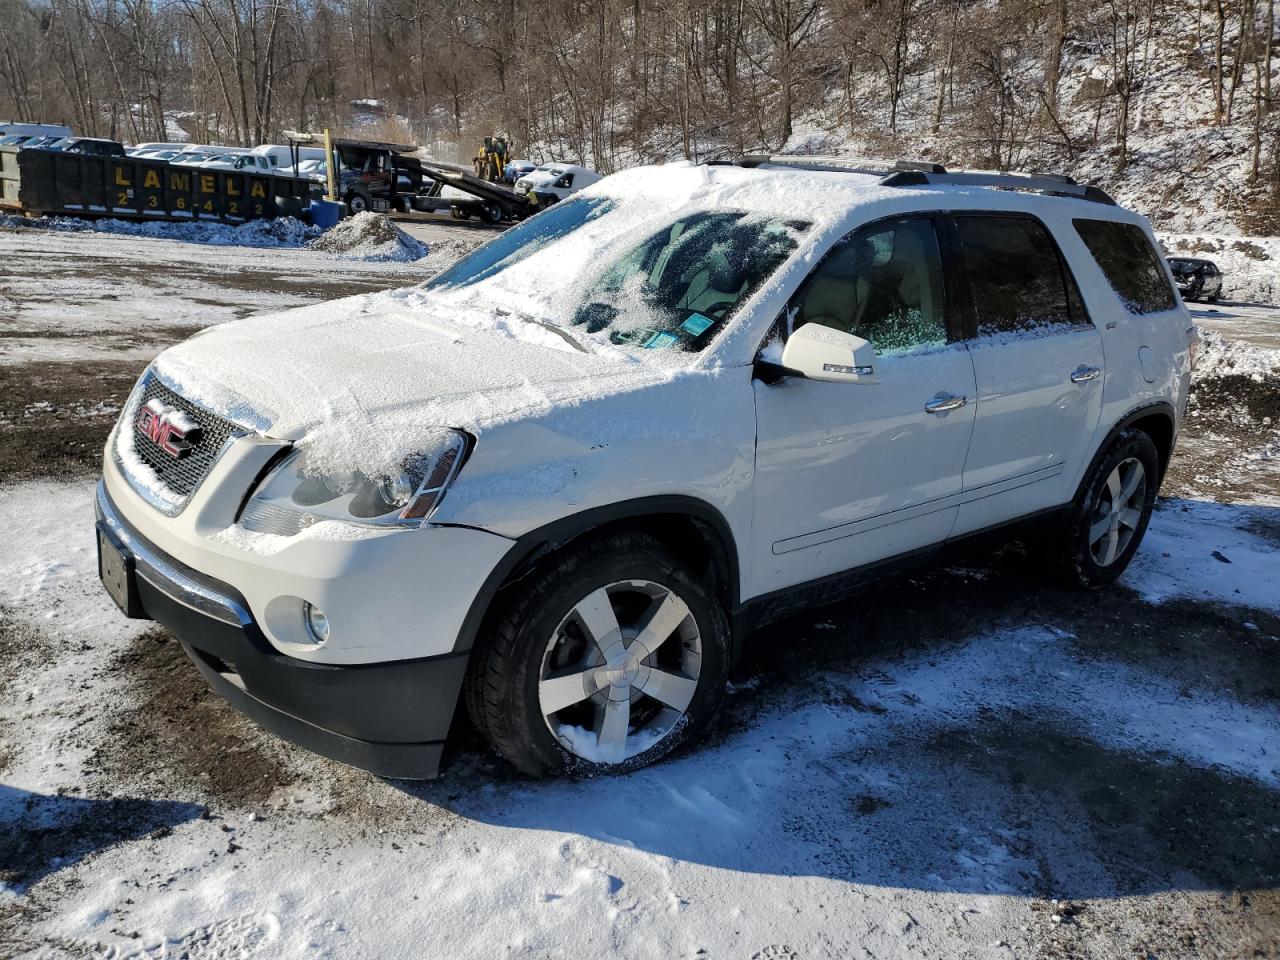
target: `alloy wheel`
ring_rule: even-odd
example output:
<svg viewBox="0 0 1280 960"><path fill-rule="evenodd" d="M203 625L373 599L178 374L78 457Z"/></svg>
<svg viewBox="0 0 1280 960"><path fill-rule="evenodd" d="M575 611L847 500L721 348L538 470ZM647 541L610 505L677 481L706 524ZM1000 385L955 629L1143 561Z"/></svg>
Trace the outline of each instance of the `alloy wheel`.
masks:
<svg viewBox="0 0 1280 960"><path fill-rule="evenodd" d="M697 689L702 657L702 638L688 605L670 588L649 580L626 580L600 587L577 602L550 636L542 661L538 687L539 709L550 732L574 756L593 763L619 764L652 748L681 725Z"/></svg>
<svg viewBox="0 0 1280 960"><path fill-rule="evenodd" d="M1126 550L1136 533L1142 519L1146 492L1146 475L1143 465L1138 459L1130 457L1116 465L1100 491L1091 519L1088 535L1089 547L1092 557L1099 567L1107 567L1116 561Z"/></svg>

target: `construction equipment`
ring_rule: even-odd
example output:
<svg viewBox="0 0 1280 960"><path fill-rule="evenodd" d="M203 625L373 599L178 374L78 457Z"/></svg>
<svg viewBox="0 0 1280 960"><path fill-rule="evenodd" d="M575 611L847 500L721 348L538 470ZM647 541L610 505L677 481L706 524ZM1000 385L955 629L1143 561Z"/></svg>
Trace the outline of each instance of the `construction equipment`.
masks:
<svg viewBox="0 0 1280 960"><path fill-rule="evenodd" d="M483 142L472 162L477 178L491 182L500 182L503 178L503 172L511 151L511 146L506 136L485 136Z"/></svg>

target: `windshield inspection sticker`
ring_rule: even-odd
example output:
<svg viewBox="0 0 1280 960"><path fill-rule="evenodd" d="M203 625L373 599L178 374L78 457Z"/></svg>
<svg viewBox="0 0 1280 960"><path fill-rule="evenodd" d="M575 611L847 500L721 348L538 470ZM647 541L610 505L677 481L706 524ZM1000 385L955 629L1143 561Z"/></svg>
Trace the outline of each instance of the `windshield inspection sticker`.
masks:
<svg viewBox="0 0 1280 960"><path fill-rule="evenodd" d="M695 312L681 324L681 329L694 336L698 336L711 327L714 321L704 315Z"/></svg>
<svg viewBox="0 0 1280 960"><path fill-rule="evenodd" d="M660 332L655 334L641 345L646 348L659 348L669 346L676 343L678 339L674 334L667 332Z"/></svg>

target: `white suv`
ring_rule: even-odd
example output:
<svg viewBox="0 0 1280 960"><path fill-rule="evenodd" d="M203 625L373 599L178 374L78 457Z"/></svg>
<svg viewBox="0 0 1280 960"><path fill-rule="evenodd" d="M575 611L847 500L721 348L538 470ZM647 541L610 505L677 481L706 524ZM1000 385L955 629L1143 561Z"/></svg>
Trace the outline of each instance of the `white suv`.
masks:
<svg viewBox="0 0 1280 960"><path fill-rule="evenodd" d="M1188 390L1195 334L1144 220L1069 179L947 172L938 167L751 158L733 164L675 165L619 173L508 231L423 285L222 325L164 352L142 377L108 443L98 498L101 578L128 616L154 618L175 634L210 684L265 727L323 754L392 777L434 777L461 697L480 731L513 764L532 775L622 769L649 762L708 728L744 633L764 620L834 596L957 539L1034 516L1049 521L1055 562L1085 587L1114 581L1137 550L1173 446Z"/></svg>

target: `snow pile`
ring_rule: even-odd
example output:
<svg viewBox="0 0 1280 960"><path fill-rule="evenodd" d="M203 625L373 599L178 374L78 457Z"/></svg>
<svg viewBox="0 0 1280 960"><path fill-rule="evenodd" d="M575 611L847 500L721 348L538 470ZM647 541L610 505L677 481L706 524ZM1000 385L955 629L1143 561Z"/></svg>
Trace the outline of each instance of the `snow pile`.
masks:
<svg viewBox="0 0 1280 960"><path fill-rule="evenodd" d="M70 217L44 217L32 219L16 216L0 216L0 227L44 229L67 232L88 232L224 246L238 246L271 248L300 247L320 235L320 230L291 217L252 221L239 225L210 221L184 222L146 221L140 222L110 218L98 219L82 219Z"/></svg>
<svg viewBox="0 0 1280 960"><path fill-rule="evenodd" d="M369 261L386 261L409 262L418 260L426 256L428 251L426 245L408 235L386 216L365 211L341 221L308 244L311 249L344 257Z"/></svg>
<svg viewBox="0 0 1280 960"><path fill-rule="evenodd" d="M1280 237L1240 237L1215 234L1181 234L1161 233L1157 235L1168 256L1196 257L1213 261L1223 273L1222 300L1267 304L1280 303Z"/></svg>
<svg viewBox="0 0 1280 960"><path fill-rule="evenodd" d="M1201 329L1201 348L1193 377L1198 382L1234 375L1246 376L1257 382L1280 374L1280 351L1265 349L1244 341L1226 339L1220 333Z"/></svg>

